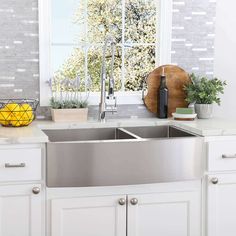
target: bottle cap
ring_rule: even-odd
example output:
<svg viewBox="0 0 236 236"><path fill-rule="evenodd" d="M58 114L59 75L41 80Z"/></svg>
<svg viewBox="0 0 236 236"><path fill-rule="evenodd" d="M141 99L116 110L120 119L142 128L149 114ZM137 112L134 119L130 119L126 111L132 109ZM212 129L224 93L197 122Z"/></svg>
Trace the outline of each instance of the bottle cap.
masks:
<svg viewBox="0 0 236 236"><path fill-rule="evenodd" d="M162 76L165 76L165 67L162 67Z"/></svg>

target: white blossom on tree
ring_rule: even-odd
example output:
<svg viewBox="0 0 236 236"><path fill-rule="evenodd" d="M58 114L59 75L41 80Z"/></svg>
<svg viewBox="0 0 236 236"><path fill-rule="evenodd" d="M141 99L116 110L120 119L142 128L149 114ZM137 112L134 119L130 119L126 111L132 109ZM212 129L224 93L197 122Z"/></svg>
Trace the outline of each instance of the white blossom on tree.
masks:
<svg viewBox="0 0 236 236"><path fill-rule="evenodd" d="M100 80L102 53L102 47L107 36L112 36L117 43L116 48L114 72L116 90L120 90L122 86L122 69L123 67L125 76L124 81L124 86L125 90L136 91L141 89L142 83L148 73L152 71L155 67L156 37L156 30L157 17L156 0L81 0L78 9L75 9L75 15L73 17L74 23L80 26L81 31L79 35L75 35L75 39L78 47L74 48L72 53L65 61L58 71L54 72L54 81L60 81L66 78L75 79L78 75L85 81L85 59L87 51L87 70L89 75L92 80L91 91L100 91ZM109 77L109 62L111 59L111 51L108 51L106 57L108 66L107 67ZM124 11L122 13L122 7L125 2ZM122 57L125 60L122 62Z"/></svg>

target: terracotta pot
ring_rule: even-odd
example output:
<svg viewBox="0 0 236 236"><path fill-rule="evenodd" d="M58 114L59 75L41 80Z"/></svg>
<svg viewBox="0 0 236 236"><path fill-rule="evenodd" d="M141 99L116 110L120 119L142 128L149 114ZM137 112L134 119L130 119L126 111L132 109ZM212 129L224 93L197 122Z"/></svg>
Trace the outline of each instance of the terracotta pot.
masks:
<svg viewBox="0 0 236 236"><path fill-rule="evenodd" d="M213 104L195 104L195 110L199 119L207 119L212 118L213 110Z"/></svg>
<svg viewBox="0 0 236 236"><path fill-rule="evenodd" d="M88 108L78 108L74 109L51 109L52 120L55 122L85 122L87 121L88 113Z"/></svg>

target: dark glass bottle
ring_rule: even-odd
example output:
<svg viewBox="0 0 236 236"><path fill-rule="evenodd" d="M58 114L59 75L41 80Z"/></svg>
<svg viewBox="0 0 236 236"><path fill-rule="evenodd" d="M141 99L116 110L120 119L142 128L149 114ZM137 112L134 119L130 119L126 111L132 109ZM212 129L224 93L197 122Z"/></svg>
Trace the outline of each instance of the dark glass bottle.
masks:
<svg viewBox="0 0 236 236"><path fill-rule="evenodd" d="M168 89L166 85L166 78L165 74L164 67L163 68L161 77L161 81L159 91L158 90L159 103L158 117L163 119L164 118L168 118Z"/></svg>

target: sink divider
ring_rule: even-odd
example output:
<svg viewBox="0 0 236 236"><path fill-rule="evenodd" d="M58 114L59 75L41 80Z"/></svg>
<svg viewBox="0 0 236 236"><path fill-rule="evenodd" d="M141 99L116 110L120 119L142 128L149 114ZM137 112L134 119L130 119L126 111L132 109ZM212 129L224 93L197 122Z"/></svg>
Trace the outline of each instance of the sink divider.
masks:
<svg viewBox="0 0 236 236"><path fill-rule="evenodd" d="M131 136L136 139L143 139L141 137L129 131L124 128L118 128L116 129Z"/></svg>

